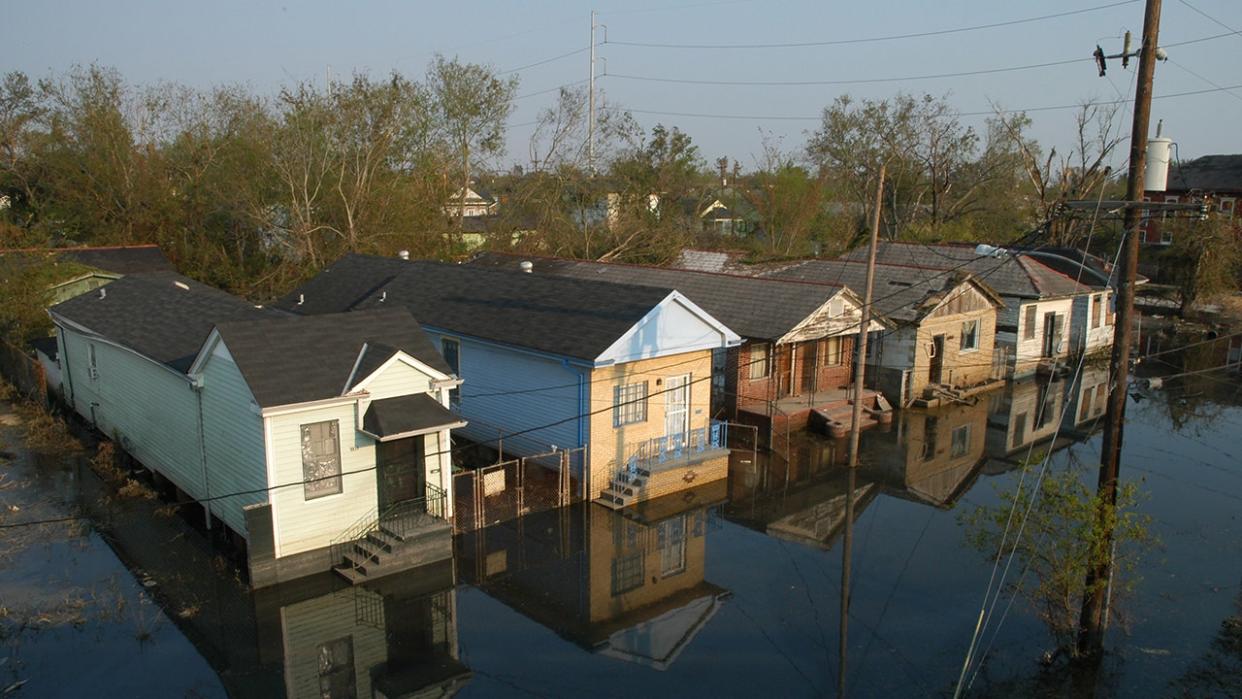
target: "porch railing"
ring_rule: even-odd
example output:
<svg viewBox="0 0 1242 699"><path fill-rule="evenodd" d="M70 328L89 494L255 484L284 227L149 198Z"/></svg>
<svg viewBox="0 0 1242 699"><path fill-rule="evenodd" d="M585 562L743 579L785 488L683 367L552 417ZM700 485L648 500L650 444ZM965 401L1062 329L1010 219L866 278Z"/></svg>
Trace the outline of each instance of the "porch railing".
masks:
<svg viewBox="0 0 1242 699"><path fill-rule="evenodd" d="M330 542L329 547L330 566L334 567L344 563L346 554L350 552L358 542L382 526L395 535L403 538L416 532L429 516L441 519L445 518L446 494L444 490L432 484L426 484L424 497L408 500L393 504L381 511L371 510Z"/></svg>
<svg viewBox="0 0 1242 699"><path fill-rule="evenodd" d="M623 472L635 477L640 469L650 470L652 466L662 464L695 455L709 450L727 447L727 423L713 420L705 427L693 429L683 433L658 437L643 441L631 447L624 463Z"/></svg>

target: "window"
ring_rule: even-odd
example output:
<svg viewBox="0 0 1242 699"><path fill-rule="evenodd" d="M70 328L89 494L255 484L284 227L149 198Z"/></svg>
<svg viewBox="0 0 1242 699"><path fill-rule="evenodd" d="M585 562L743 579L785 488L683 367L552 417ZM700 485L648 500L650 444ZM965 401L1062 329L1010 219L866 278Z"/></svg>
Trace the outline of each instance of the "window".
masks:
<svg viewBox="0 0 1242 699"><path fill-rule="evenodd" d="M978 349L979 345L978 331L979 327L979 320L975 320L963 321L960 342L960 351L973 351Z"/></svg>
<svg viewBox="0 0 1242 699"><path fill-rule="evenodd" d="M839 337L830 337L823 341L824 366L840 366L842 363L842 339Z"/></svg>
<svg viewBox="0 0 1242 699"><path fill-rule="evenodd" d="M347 636L319 645L317 659L320 696L331 699L352 699L356 696L356 674L352 636Z"/></svg>
<svg viewBox="0 0 1242 699"><path fill-rule="evenodd" d="M951 438L951 445L950 456L953 458L958 458L966 455L969 450L971 438L971 425L963 425L953 430Z"/></svg>
<svg viewBox="0 0 1242 699"><path fill-rule="evenodd" d="M1090 415L1095 387L1089 387L1084 391L1080 408L1079 421L1085 421Z"/></svg>
<svg viewBox="0 0 1242 699"><path fill-rule="evenodd" d="M1115 312L1114 308L1115 296L1112 295L1110 291L1103 295L1105 310L1105 323L1110 326L1114 324L1114 318Z"/></svg>
<svg viewBox="0 0 1242 699"><path fill-rule="evenodd" d="M935 458L937 447L939 418L932 416L924 416L924 429L922 457L923 461L931 461Z"/></svg>
<svg viewBox="0 0 1242 699"><path fill-rule="evenodd" d="M302 458L305 500L309 500L342 492L338 420L301 425Z"/></svg>
<svg viewBox="0 0 1242 699"><path fill-rule="evenodd" d="M1235 211L1235 206L1236 202L1235 198L1221 198L1219 206L1219 209L1225 219L1232 219Z"/></svg>
<svg viewBox="0 0 1242 699"><path fill-rule="evenodd" d="M94 344L90 344L88 347L89 361L89 377L92 381L98 379L96 348Z"/></svg>
<svg viewBox="0 0 1242 699"><path fill-rule="evenodd" d="M771 356L769 343L756 343L751 345L749 356L749 378L753 380L767 377L770 372Z"/></svg>
<svg viewBox="0 0 1242 699"><path fill-rule="evenodd" d="M642 550L617 558L613 559L611 566L611 595L616 596L642 586L644 574L644 559Z"/></svg>
<svg viewBox="0 0 1242 699"><path fill-rule="evenodd" d="M1012 447L1017 448L1021 446L1025 443L1025 439L1026 425L1029 418L1029 413L1025 413L1018 414L1015 418L1014 430L1012 442Z"/></svg>
<svg viewBox="0 0 1242 699"><path fill-rule="evenodd" d="M460 378L460 343L457 339L443 338L441 342L442 354L452 373ZM456 387L450 390L450 401L453 403L460 403L460 389Z"/></svg>
<svg viewBox="0 0 1242 699"><path fill-rule="evenodd" d="M648 382L641 382L614 386L614 400L613 423L615 427L644 422L647 418Z"/></svg>
<svg viewBox="0 0 1242 699"><path fill-rule="evenodd" d="M1036 305L1032 304L1025 307L1025 317L1023 325L1023 338L1027 340L1034 339L1036 335L1036 324L1037 320L1036 315Z"/></svg>
<svg viewBox="0 0 1242 699"><path fill-rule="evenodd" d="M661 553L661 577L667 577L681 573L686 570L686 519L684 514L660 523L657 527L657 540Z"/></svg>
<svg viewBox="0 0 1242 699"><path fill-rule="evenodd" d="M1091 328L1099 328L1101 320L1101 308L1103 304L1103 294L1092 295L1089 302L1091 305Z"/></svg>
<svg viewBox="0 0 1242 699"><path fill-rule="evenodd" d="M1167 245L1172 243L1172 232L1170 226L1161 226L1160 231L1160 243ZM1177 196L1165 196L1165 203L1179 203L1179 197ZM1161 212L1161 218L1164 219L1169 217L1169 212Z"/></svg>

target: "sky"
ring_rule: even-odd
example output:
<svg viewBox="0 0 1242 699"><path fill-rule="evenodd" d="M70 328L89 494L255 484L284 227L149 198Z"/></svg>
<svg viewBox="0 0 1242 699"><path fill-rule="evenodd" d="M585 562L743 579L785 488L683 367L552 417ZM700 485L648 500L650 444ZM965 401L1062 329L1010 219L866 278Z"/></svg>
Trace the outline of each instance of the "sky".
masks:
<svg viewBox="0 0 1242 699"><path fill-rule="evenodd" d="M749 170L757 165L765 136L791 151L800 151L824 107L841 95L882 100L899 92L945 96L978 129L994 107L1031 110L1034 137L1064 153L1073 145L1073 109L1043 109L1133 96L1136 61L1125 71L1113 60L1105 78L1099 78L1090 57L1097 43L1110 53L1120 52L1124 31L1142 34L1143 2L1110 0L950 0L841 2L837 0L686 0L582 3L478 0L471 2L125 1L8 1L0 4L0 71L18 70L40 78L89 62L116 68L132 83L171 81L198 87L240 83L269 95L290 83L361 72L377 77L396 71L418 78L436 52L507 71L521 67L517 105L509 121L507 153L496 165L528 164L532 123L555 99L557 86L584 82L589 74L590 11L598 11L597 86L608 102L631 110L642 126L676 125L691 136L708 163L724 155ZM1176 140L1180 159L1242 150L1242 19L1233 0L1164 0L1160 40L1171 58L1157 67L1152 120L1164 119L1164 134ZM726 85L655 81L650 79L743 82L863 81L828 85ZM917 79L923 76L1064 62L1058 65L937 79ZM1077 11L1070 15L984 28L956 30ZM1118 130L1128 137L1130 112L1127 106ZM869 40L873 38L933 32L931 36ZM786 45L869 39L814 47Z"/></svg>

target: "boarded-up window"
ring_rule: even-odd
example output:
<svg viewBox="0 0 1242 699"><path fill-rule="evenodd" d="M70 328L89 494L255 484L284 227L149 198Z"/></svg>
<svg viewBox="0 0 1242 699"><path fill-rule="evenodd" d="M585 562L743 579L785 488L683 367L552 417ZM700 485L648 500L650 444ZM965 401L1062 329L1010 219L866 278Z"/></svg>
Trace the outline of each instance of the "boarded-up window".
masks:
<svg viewBox="0 0 1242 699"><path fill-rule="evenodd" d="M644 422L647 418L648 382L643 382L614 386L614 401L613 422L615 427Z"/></svg>
<svg viewBox="0 0 1242 699"><path fill-rule="evenodd" d="M304 484L304 495L307 500L342 492L338 420L301 425L302 460Z"/></svg>
<svg viewBox="0 0 1242 699"><path fill-rule="evenodd" d="M842 341L840 337L831 337L824 340L824 366L840 366L842 363Z"/></svg>
<svg viewBox="0 0 1242 699"><path fill-rule="evenodd" d="M963 322L962 326L960 342L960 349L963 351L977 350L979 346L979 321L976 319Z"/></svg>
<svg viewBox="0 0 1242 699"><path fill-rule="evenodd" d="M1103 294L1099 295L1093 295L1090 300L1091 306L1091 327L1096 328L1100 327L1101 315L1101 308L1103 304Z"/></svg>
<svg viewBox="0 0 1242 699"><path fill-rule="evenodd" d="M771 347L769 343L755 343L750 345L749 360L749 371L748 375L750 379L758 379L767 377L770 372L771 355L770 351Z"/></svg>
<svg viewBox="0 0 1242 699"><path fill-rule="evenodd" d="M356 674L352 636L347 636L319 645L318 650L318 672L320 696L335 698L356 698Z"/></svg>
<svg viewBox="0 0 1242 699"><path fill-rule="evenodd" d="M1036 306L1033 304L1025 307L1025 316L1023 324L1023 338L1027 340L1034 339L1036 335Z"/></svg>

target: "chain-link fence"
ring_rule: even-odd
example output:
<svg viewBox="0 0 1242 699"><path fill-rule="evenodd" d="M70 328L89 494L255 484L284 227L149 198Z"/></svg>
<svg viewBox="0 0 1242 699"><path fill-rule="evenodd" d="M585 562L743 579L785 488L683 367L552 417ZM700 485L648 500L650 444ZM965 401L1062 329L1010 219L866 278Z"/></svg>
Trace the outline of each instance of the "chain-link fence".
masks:
<svg viewBox="0 0 1242 699"><path fill-rule="evenodd" d="M456 533L472 531L529 514L567 506L582 499L581 473L585 455L585 448L559 450L500 462L481 468L462 471L454 475L454 491L455 503L454 526Z"/></svg>

